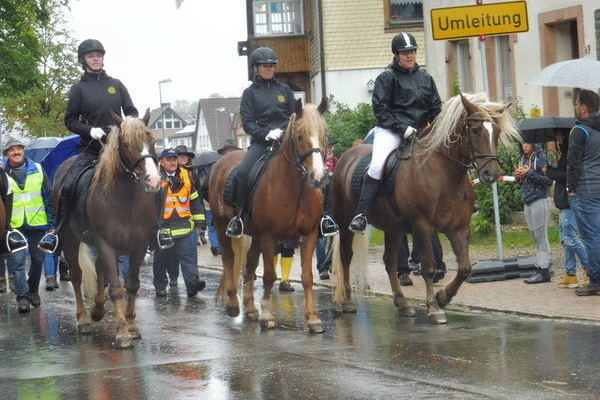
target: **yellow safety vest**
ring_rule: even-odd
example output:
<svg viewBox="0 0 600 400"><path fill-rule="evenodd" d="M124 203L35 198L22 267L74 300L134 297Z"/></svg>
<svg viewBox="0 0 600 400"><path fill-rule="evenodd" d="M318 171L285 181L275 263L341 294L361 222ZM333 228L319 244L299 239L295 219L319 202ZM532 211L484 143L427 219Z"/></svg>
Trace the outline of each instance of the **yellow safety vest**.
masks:
<svg viewBox="0 0 600 400"><path fill-rule="evenodd" d="M21 189L15 180L9 176L10 181L13 194L13 207L11 219L11 228L17 228L21 227L26 223L30 226L43 226L48 225L48 220L42 194L42 190L44 179L44 175L42 171L42 167L37 163L35 163L37 171L26 176L24 189Z"/></svg>

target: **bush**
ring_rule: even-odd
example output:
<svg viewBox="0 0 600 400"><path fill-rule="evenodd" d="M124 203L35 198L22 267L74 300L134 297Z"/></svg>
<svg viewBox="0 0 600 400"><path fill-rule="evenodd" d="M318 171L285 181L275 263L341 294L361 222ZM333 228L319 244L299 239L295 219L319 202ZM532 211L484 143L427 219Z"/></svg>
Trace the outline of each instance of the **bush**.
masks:
<svg viewBox="0 0 600 400"><path fill-rule="evenodd" d="M358 104L355 108L350 108L348 105L338 102L331 95L329 101L330 107L336 111L333 113L327 113L325 117L328 125L329 133L329 137L337 141L335 148L335 154L338 156L351 147L353 142L358 139L362 140L367 135L368 131L375 126L376 120L370 104L362 103Z"/></svg>

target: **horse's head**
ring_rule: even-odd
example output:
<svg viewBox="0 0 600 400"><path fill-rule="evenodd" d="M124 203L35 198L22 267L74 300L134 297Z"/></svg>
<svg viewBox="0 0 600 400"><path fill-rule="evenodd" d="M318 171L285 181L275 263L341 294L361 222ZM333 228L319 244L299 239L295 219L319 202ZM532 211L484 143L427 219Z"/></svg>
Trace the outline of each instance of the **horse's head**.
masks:
<svg viewBox="0 0 600 400"><path fill-rule="evenodd" d="M498 157L497 149L501 131L493 116L502 114L508 106L494 105L489 102L487 108L483 105L479 106L469 101L466 97L461 94L460 96L462 103L467 111L465 126L464 139L469 144L465 150L471 154L465 155L476 168L479 178L482 183L493 184L502 173Z"/></svg>
<svg viewBox="0 0 600 400"><path fill-rule="evenodd" d="M324 164L324 155L326 150L327 140L327 127L323 115L327 108L327 101L324 97L318 107L312 104L308 104L303 108L301 100L297 100L295 107L295 114L293 114L287 131L284 146L290 149L296 159L295 161L297 169L303 174L309 175L309 184L313 187L323 187L326 183L327 177Z"/></svg>
<svg viewBox="0 0 600 400"><path fill-rule="evenodd" d="M119 158L116 164L134 181L142 183L146 192L151 193L157 193L160 189L160 183L161 179L157 165L157 158L154 146L155 142L152 133L148 130L147 126L150 116L149 108L142 119L134 118L128 118L122 119L120 116L113 113L112 115L116 125L109 138L107 149L113 150L113 157Z"/></svg>

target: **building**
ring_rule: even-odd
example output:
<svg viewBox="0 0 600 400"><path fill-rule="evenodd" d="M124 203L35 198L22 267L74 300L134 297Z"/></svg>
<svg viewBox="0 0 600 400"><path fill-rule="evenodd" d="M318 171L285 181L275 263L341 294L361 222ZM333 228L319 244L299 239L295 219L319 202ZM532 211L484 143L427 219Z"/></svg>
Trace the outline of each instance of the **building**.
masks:
<svg viewBox="0 0 600 400"><path fill-rule="evenodd" d="M527 4L529 31L521 33L491 37L486 38L485 43L489 97L493 100L502 102L519 101L523 106L526 113L537 107L541 108L544 115L563 116L573 116L572 96L573 88L545 88L526 84L532 79L545 67L560 61L584 57L599 59L600 53L600 3L596 0L529 0ZM423 0L423 13L425 17L425 40L429 72L434 76L441 96L446 99L452 92L453 85L458 84L464 92L484 92L482 63L477 38L435 41L432 36L430 14L432 8L453 7L467 5L465 1L449 0Z"/></svg>
<svg viewBox="0 0 600 400"><path fill-rule="evenodd" d="M278 77L289 85L296 93L296 97L304 97L313 103L319 103L323 96L333 96L338 101L353 106L362 102L370 103L372 90L375 78L392 61L391 42L394 35L402 31L412 32L421 48L423 47L423 9L421 0L290 0L266 1L247 0L247 40L238 44L239 55L250 55L253 50L261 46L272 47L279 56ZM418 54L418 63L425 67L425 53L421 50ZM250 81L255 76L249 65L248 71Z"/></svg>
<svg viewBox="0 0 600 400"><path fill-rule="evenodd" d="M164 139L167 139L167 143L170 136L172 136L186 126L186 121L176 111L171 108L170 104L166 103L159 108L153 109L151 112L148 126L155 136L157 148L164 148Z"/></svg>
<svg viewBox="0 0 600 400"><path fill-rule="evenodd" d="M222 147L226 140L231 139L236 140L239 147L246 148L248 144L247 139L243 130L239 115L240 97L234 98L214 98L200 99L198 103L198 117L195 130L195 142L192 146L196 151L217 150Z"/></svg>

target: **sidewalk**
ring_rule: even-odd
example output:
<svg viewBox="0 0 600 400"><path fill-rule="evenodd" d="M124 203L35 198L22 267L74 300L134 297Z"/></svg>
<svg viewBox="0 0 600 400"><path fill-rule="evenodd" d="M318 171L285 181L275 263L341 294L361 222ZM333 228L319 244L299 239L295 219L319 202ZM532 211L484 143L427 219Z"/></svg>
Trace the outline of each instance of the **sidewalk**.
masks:
<svg viewBox="0 0 600 400"><path fill-rule="evenodd" d="M600 322L600 296L579 297L575 295L574 289L559 289L555 282L532 285L525 284L521 278L512 280L484 283L464 283L447 308L458 310L479 310L503 312L520 315L526 315ZM383 247L370 248L368 275L368 281L373 294L391 296L389 281L382 260ZM425 285L421 276L410 275L415 285L401 288L405 296L420 304L424 304L425 294ZM208 246L200 246L198 250L199 254L199 266L211 269L222 269L221 258L212 256ZM448 274L443 280L433 285L436 291L455 277L456 266L454 256L447 253ZM291 277L291 281L300 282L301 271L299 256L295 256ZM316 268L316 261L313 261L314 284L329 287L333 285L332 280L320 281ZM556 271L553 281L559 280L562 272ZM260 276L263 272L260 264L256 273ZM297 290L302 290L301 285L295 285ZM276 273L280 274L279 265ZM260 282L256 287L263 287Z"/></svg>

